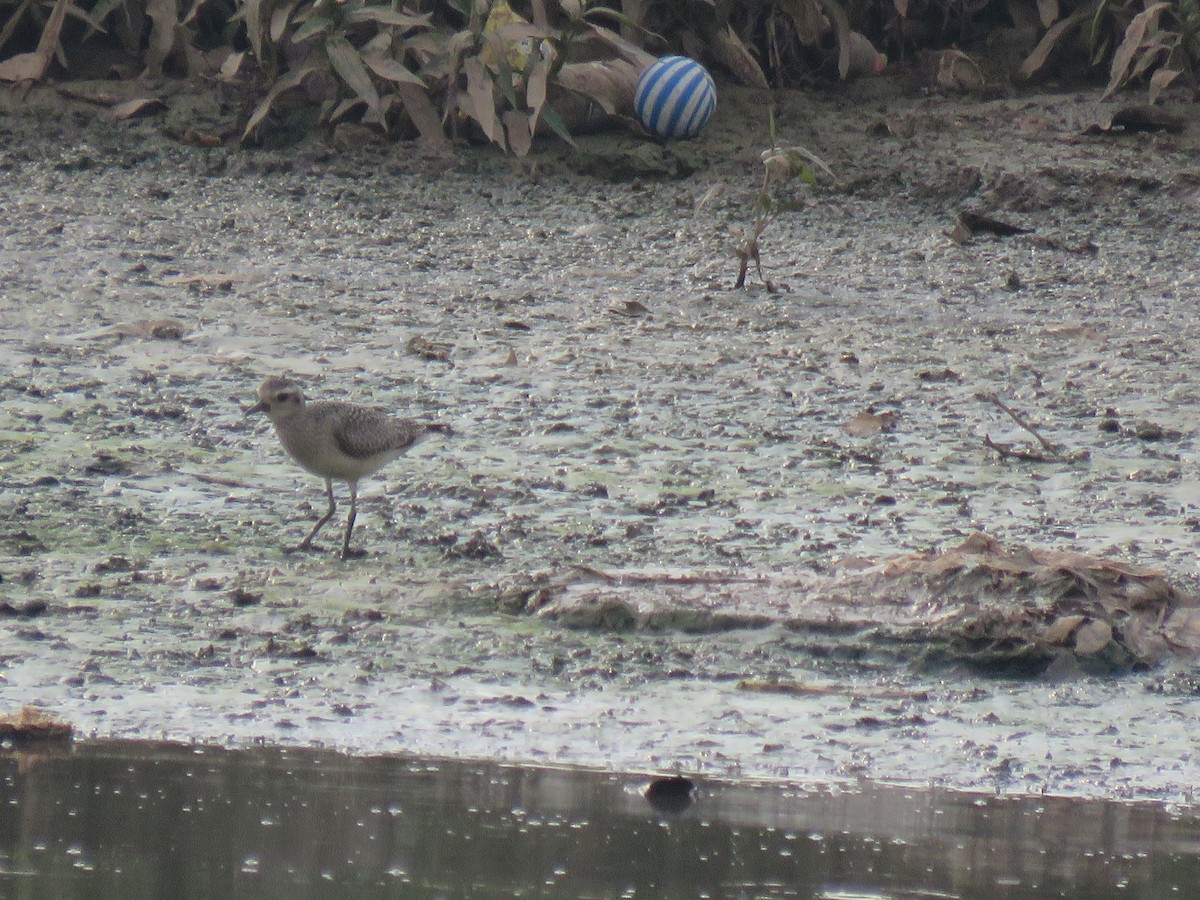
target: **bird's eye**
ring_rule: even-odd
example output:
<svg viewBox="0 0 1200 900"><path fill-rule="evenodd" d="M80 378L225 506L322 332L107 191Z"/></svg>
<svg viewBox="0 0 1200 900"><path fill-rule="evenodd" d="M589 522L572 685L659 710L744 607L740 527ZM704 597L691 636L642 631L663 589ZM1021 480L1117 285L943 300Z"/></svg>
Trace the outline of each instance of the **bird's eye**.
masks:
<svg viewBox="0 0 1200 900"><path fill-rule="evenodd" d="M289 395L287 392L281 392L276 395L275 400L280 403L288 401Z"/></svg>

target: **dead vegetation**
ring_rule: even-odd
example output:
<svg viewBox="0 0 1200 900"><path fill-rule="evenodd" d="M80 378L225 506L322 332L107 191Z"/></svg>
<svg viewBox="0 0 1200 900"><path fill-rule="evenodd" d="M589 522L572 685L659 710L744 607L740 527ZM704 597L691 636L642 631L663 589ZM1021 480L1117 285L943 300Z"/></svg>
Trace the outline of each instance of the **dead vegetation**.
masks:
<svg viewBox="0 0 1200 900"><path fill-rule="evenodd" d="M73 726L33 706L24 706L14 713L0 714L0 743L7 742L15 745L37 742L69 741L74 732Z"/></svg>
<svg viewBox="0 0 1200 900"><path fill-rule="evenodd" d="M1023 674L1126 671L1153 667L1175 657L1194 659L1200 652L1200 610L1194 597L1169 582L1162 573L1113 560L1073 552L1005 546L987 535L973 534L958 546L864 564L846 563L829 575L710 572L643 573L574 568L533 587L517 587L501 596L501 606L579 628L710 631L781 625L826 646L824 653L852 652L856 656L893 652L907 660L939 665L966 665L994 673Z"/></svg>
<svg viewBox="0 0 1200 900"><path fill-rule="evenodd" d="M1200 42L1200 15L1182 2L1027 0L956 2L945 0L687 0L669 3L650 0L613 0L608 6L581 0L195 0L0 0L0 80L24 86L52 76L122 78L168 75L207 79L242 108L239 123L226 134L195 133L188 141L197 145L256 140L298 105L316 108L326 124L356 122L398 137L416 137L435 148L458 134L489 141L518 156L529 152L535 134L552 132L562 138L602 123L632 122L632 93L638 75L653 56L684 51L741 84L763 87L798 86L820 77L848 78L882 71L890 56L934 90L979 90L988 82L969 52L999 40L1020 47L1020 59L998 77L1016 80L1083 70L1108 72L1107 96L1130 84L1145 85L1151 104L1182 75L1191 80ZM120 99L121 117L152 113L158 97ZM749 235L743 265L753 260L754 240Z"/></svg>

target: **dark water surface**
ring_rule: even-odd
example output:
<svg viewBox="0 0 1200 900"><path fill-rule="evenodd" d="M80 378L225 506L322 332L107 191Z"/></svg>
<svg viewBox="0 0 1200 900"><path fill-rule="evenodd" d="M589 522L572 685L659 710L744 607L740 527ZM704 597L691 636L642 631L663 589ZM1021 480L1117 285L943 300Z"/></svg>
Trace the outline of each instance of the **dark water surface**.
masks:
<svg viewBox="0 0 1200 900"><path fill-rule="evenodd" d="M6 752L0 759L0 897L139 898L612 897L694 898L699 897L903 898L1196 897L1200 888L1200 819L1156 806L1055 798L1010 798L867 784L816 788L732 782L701 782L686 810L659 812L643 797L644 776L415 758L351 758L329 752L283 749L228 750L102 741L60 751Z"/></svg>

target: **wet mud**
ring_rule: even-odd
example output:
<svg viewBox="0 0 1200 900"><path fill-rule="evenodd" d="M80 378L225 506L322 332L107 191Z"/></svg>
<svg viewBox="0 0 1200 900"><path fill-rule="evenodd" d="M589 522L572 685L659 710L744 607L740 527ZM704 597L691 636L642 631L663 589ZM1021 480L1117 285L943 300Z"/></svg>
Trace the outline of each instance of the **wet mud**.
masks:
<svg viewBox="0 0 1200 900"><path fill-rule="evenodd" d="M781 100L779 139L806 145L836 172L762 235L762 262L774 288L729 289L738 270L730 232L750 225L768 134L767 97L730 90L700 141L667 148L622 134L584 138L579 156L550 147L523 163L465 146L449 159L425 159L410 145L329 146L317 137L273 149L194 148L175 138L177 119L221 114L181 93L165 117L115 123L105 111L44 91L0 100L0 344L0 703L37 703L91 735L244 744L255 742L804 780L877 779L978 788L1188 801L1200 770L1193 743L1196 679L1184 663L1117 678L999 680L952 667L929 671L855 652L838 653L778 624L717 632L574 630L504 610L505 590L570 566L824 573L837 563L957 544L978 530L1009 543L1090 554L1161 571L1183 592L1193 592L1199 523L1194 422L1200 409L1193 224L1200 182L1197 121L1177 133L1086 133L1113 113L1090 94L969 99L913 95L906 85L883 81ZM452 426L363 485L356 538L366 558L286 555L324 508L322 486L287 460L264 422L242 416L264 374L292 373L314 397L345 396ZM1027 234L954 233L962 210L1012 222ZM987 397L999 397L1061 453L1035 460L1045 447ZM755 681L811 685L814 691L747 692Z"/></svg>

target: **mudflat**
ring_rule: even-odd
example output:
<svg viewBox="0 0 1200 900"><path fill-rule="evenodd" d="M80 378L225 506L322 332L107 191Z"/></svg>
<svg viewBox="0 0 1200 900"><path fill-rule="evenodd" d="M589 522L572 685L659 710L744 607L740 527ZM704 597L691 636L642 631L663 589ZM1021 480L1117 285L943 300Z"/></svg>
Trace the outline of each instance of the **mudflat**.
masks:
<svg viewBox="0 0 1200 900"><path fill-rule="evenodd" d="M170 87L163 114L125 122L49 87L0 99L0 333L4 362L0 393L0 705L38 704L93 736L329 746L355 753L402 752L792 779L872 778L967 787L1187 801L1200 769L1193 748L1196 680L1179 664L1114 678L996 680L969 669L916 667L862 641L844 654L780 624L710 630L573 627L511 612L500 600L523 582L570 567L796 573L952 544L979 530L1007 543L1091 554L1159 570L1184 592L1193 588L1200 513L1194 424L1200 411L1195 223L1200 187L1200 122L1192 107L1167 104L1179 127L1154 132L1109 126L1131 94L1101 105L1097 92L966 97L917 94L906 82L879 79L826 91L777 95L778 143L804 145L833 169L764 230L759 251L770 291L752 270L747 290L733 290L741 232L752 224L769 136L769 95L722 87L717 116L697 142L663 145L623 132L579 137L577 150L549 143L521 162L472 145L439 159L354 129L307 133L265 149L191 146L183 137L232 115L204 90ZM264 374L291 373L313 398L351 398L452 427L362 485L356 540L368 556L285 555L324 510L323 486L288 460L263 421L242 418ZM999 398L1057 450L1048 460L1035 436L988 398ZM745 689L764 682L812 685L789 694Z"/></svg>

